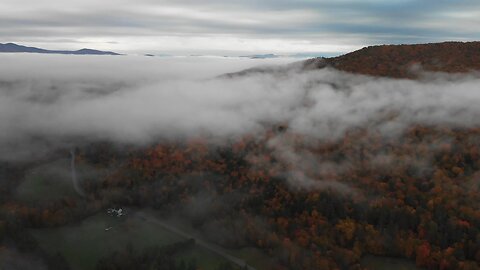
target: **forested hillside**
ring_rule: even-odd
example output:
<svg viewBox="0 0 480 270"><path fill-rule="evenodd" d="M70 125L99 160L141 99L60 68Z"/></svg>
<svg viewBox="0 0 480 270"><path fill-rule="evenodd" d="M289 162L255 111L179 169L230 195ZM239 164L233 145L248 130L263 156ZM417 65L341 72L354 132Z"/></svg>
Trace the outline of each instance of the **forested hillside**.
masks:
<svg viewBox="0 0 480 270"><path fill-rule="evenodd" d="M413 78L418 77L419 73L423 71L433 72L462 73L480 70L480 42L446 42L442 43L423 44L407 45L384 45L367 47L341 56L330 58L319 58L308 60L305 64L310 67L322 67L329 66L339 70L360 74L398 78Z"/></svg>

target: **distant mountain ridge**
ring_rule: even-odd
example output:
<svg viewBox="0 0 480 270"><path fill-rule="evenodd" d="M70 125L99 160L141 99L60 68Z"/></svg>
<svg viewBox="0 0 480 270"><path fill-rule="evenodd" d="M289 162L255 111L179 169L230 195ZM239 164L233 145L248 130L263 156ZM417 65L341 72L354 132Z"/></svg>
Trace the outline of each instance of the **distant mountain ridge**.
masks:
<svg viewBox="0 0 480 270"><path fill-rule="evenodd" d="M50 50L39 48L33 47L29 47L12 43L6 43L4 44L0 43L0 53L32 53L51 54L55 54L78 55L122 55L117 53L109 51L103 51L91 49L86 48L74 51L64 50Z"/></svg>
<svg viewBox="0 0 480 270"><path fill-rule="evenodd" d="M437 43L406 45L384 45L367 47L338 57L309 59L304 62L306 68L320 68L331 67L345 72L383 77L402 78L414 78L418 76L418 70L434 72L459 73L463 73L473 71L480 71L480 42L444 42L442 43Z"/></svg>
<svg viewBox="0 0 480 270"><path fill-rule="evenodd" d="M242 58L259 59L265 59L278 58L282 56L280 56L275 54L271 54L272 53L268 54L259 54L251 55L239 56Z"/></svg>

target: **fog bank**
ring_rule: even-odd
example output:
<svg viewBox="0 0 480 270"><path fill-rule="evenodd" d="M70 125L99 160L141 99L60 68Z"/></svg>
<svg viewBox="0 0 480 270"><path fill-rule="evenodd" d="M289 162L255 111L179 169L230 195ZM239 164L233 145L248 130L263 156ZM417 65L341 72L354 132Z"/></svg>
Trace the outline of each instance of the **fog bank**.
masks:
<svg viewBox="0 0 480 270"><path fill-rule="evenodd" d="M262 132L270 124L284 124L293 132L320 139L334 140L351 128L364 127L377 130L388 136L393 136L411 124L442 124L452 126L476 126L480 124L480 94L478 90L480 79L474 75L456 76L430 75L419 81L383 79L352 75L328 69L309 71L303 71L293 68L289 71L273 73L256 73L229 78L217 76L259 65L283 64L293 61L288 59L261 60L199 57L185 58L111 57L86 57L6 54L0 56L0 60L3 64L0 68L0 158L7 159L31 155L33 151L44 151L53 145L68 144L78 139L95 140L106 140L123 143L145 144L164 138L185 138L203 136L222 139Z"/></svg>

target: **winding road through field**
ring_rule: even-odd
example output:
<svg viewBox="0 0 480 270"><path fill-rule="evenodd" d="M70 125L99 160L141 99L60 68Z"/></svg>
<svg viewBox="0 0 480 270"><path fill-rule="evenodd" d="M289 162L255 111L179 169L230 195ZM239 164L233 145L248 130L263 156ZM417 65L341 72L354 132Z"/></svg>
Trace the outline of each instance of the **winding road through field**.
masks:
<svg viewBox="0 0 480 270"><path fill-rule="evenodd" d="M191 234L181 230L159 219L146 214L142 212L137 212L133 215L145 221L150 222L159 226L169 231L187 239L193 239L196 244L224 258L237 266L241 267L241 269L256 270L255 268L247 264L245 260L235 257L229 254L226 250L219 246L205 241Z"/></svg>

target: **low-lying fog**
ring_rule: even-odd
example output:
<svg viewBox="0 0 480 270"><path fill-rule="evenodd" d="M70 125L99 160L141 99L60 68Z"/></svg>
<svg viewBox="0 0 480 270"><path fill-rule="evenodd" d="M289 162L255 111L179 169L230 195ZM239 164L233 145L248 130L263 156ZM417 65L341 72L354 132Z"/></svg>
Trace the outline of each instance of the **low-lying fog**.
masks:
<svg viewBox="0 0 480 270"><path fill-rule="evenodd" d="M347 74L329 69L302 71L295 65L280 72L268 72L229 77L220 75L260 65L284 65L295 60L288 59L253 60L247 59L201 57L179 58L158 58L123 56L116 57L3 54L0 59L0 159L6 160L19 159L39 155L58 145L71 146L76 140L110 140L115 142L144 144L160 138L184 138L202 136L219 139L259 132L269 123L286 124L293 132L323 139L334 140L349 128L361 126L377 129L387 135L394 135L408 124L416 123L460 126L480 124L480 107L479 76L472 74L459 76L432 74L425 74L420 81L381 79Z"/></svg>

